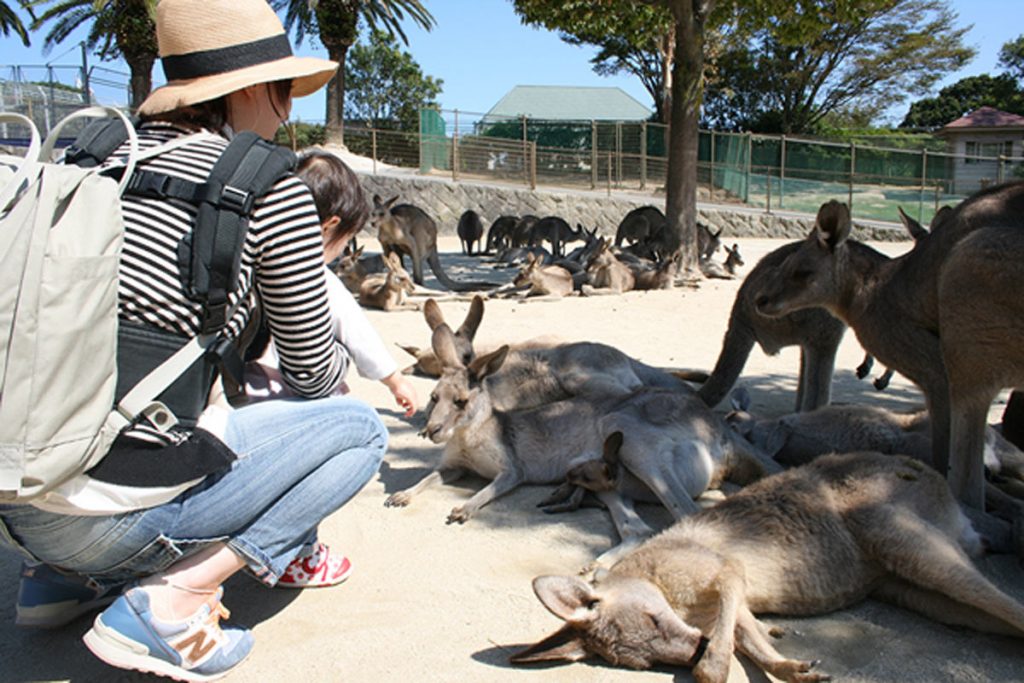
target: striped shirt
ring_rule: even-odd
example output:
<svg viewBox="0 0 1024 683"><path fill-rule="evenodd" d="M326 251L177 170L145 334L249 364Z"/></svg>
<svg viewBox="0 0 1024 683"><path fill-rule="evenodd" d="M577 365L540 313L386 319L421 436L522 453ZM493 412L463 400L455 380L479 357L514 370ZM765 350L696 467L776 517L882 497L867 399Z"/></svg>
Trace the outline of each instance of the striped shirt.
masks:
<svg viewBox="0 0 1024 683"><path fill-rule="evenodd" d="M243 300L227 326L227 336L236 338L252 314L257 293L280 358L280 369L287 384L298 395L311 398L327 396L339 385L345 370L345 356L335 337L328 303L320 225L311 194L305 184L293 175L280 180L254 207L242 254L238 287L229 299L229 307ZM122 200L125 234L119 278L119 314L122 319L193 337L200 331L201 305L185 296L178 261L178 245L191 230L198 208L182 200L149 198L126 194ZM139 151L144 151L191 133L191 142L140 164L140 168L200 183L204 182L229 141L225 137L209 132L195 134L177 127L153 122L139 127ZM108 164L123 164L129 148L126 143L113 154Z"/></svg>

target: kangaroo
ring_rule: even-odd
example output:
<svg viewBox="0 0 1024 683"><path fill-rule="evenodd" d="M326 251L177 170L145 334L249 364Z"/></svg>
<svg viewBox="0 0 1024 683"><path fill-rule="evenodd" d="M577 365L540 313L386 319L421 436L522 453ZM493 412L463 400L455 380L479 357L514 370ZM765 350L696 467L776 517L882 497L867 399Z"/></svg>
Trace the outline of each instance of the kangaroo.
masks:
<svg viewBox="0 0 1024 683"><path fill-rule="evenodd" d="M694 667L694 678L703 683L725 683L734 651L740 651L765 672L781 680L803 683L828 680L827 674L814 670L818 662L787 659L767 639L782 632L759 621L754 614L817 615L848 607L870 596L913 609L932 619L994 633L1024 637L1024 606L997 588L973 566L970 557L981 552L981 540L960 509L941 476L913 459L864 452L823 457L810 464L762 479L711 508L684 519L636 549L590 583L575 577L541 576L533 580L533 590L543 605L566 624L557 632L511 657L512 662L576 661L596 655L613 664L642 670L657 664Z"/></svg>
<svg viewBox="0 0 1024 683"><path fill-rule="evenodd" d="M611 252L609 243L601 238L587 265L586 271L588 275L589 285L585 286L582 291L586 294L594 294L596 289L606 289L611 291L604 293L621 293L634 289L636 280L631 269Z"/></svg>
<svg viewBox="0 0 1024 683"><path fill-rule="evenodd" d="M464 364L468 364L475 356L472 344L482 319L484 308L483 298L476 294L471 301L470 306L463 321L453 334L453 341L458 356ZM416 362L403 370L403 374L416 374L436 378L441 376L441 364L431 349L423 350L416 347L398 344L400 347L415 358ZM431 331L445 323L443 314L436 300L430 297L424 304L423 309L424 317Z"/></svg>
<svg viewBox="0 0 1024 683"><path fill-rule="evenodd" d="M397 195L386 201L374 194L374 206L370 217L371 226L377 227L379 240L385 255L394 252L400 255L409 255L412 261L413 279L417 285L423 285L422 263L425 258L439 282L446 287L454 291L469 291L496 287L499 283L487 282L459 282L452 279L445 273L439 259L437 248L437 225L422 209L409 204L393 205L397 200Z"/></svg>
<svg viewBox="0 0 1024 683"><path fill-rule="evenodd" d="M389 498L389 504L405 505L414 494L438 481L451 482L469 470L493 481L467 503L453 510L447 521L464 523L484 505L523 483L551 483L563 480L571 462L581 455L597 456L605 430L626 434L623 461L652 489L677 518L696 509L691 497L702 492L727 466L734 445L740 443L719 418L693 395L664 389L642 388L638 392L610 393L600 397L572 398L521 410L497 411L485 380L499 371L510 351L507 346L475 359L466 367L457 356L449 327L441 325L434 332L433 347L445 370L432 395L424 434L435 443L446 444L441 462L433 472L410 489Z"/></svg>
<svg viewBox="0 0 1024 683"><path fill-rule="evenodd" d="M835 356L845 330L843 322L821 309L802 310L779 318L768 317L758 312L755 305L756 294L788 256L800 248L801 242L794 242L778 248L763 257L746 276L735 297L721 351L713 371L698 392L702 399L711 407L718 405L726 396L737 380L755 343L768 355L775 355L785 346L800 345L801 355L796 404L796 411L813 409L829 403Z"/></svg>
<svg viewBox="0 0 1024 683"><path fill-rule="evenodd" d="M624 217L617 227L614 243L614 247L621 247L625 243L647 242L657 237L665 227L666 219L662 211L654 206L642 206L630 210Z"/></svg>
<svg viewBox="0 0 1024 683"><path fill-rule="evenodd" d="M363 307L375 308L387 311L409 308L416 309L416 306L405 306L405 294L411 294L415 291L415 287L408 273L403 267L397 253L390 253L384 258L386 273L369 275L361 282L359 290L359 302Z"/></svg>
<svg viewBox="0 0 1024 683"><path fill-rule="evenodd" d="M457 226L457 232L462 248L464 254L469 255L473 255L473 244L476 243L479 252L480 241L483 237L484 232L483 225L481 218L477 212L472 210L466 210L460 217Z"/></svg>
<svg viewBox="0 0 1024 683"><path fill-rule="evenodd" d="M753 444L780 463L787 466L802 465L825 453L871 450L889 454L908 455L934 467L931 442L931 428L929 413L923 408L905 412L896 412L877 405L862 404L828 405L809 412L794 413L776 418L758 419L749 413L750 395L743 387L732 391L730 399L733 409L726 417L726 421ZM986 427L984 465L994 487L1016 498L1024 498L1024 453L992 427ZM1014 512L1018 506L987 486L989 506Z"/></svg>
<svg viewBox="0 0 1024 683"><path fill-rule="evenodd" d="M495 251L499 251L511 246L512 234L519 219L515 216L504 215L499 217L493 222L488 230L485 245L484 253L489 254Z"/></svg>
<svg viewBox="0 0 1024 683"><path fill-rule="evenodd" d="M698 260L710 260L722 245L721 238L722 231L721 227L717 233L712 233L708 226L699 222L697 224L698 250Z"/></svg>
<svg viewBox="0 0 1024 683"><path fill-rule="evenodd" d="M680 261L676 258L669 258L648 266L639 266L637 261L629 261L620 258L630 269L634 277L634 289L641 290L671 289L678 273Z"/></svg>
<svg viewBox="0 0 1024 683"><path fill-rule="evenodd" d="M530 245L531 232L533 228L540 219L536 215L528 214L520 217L511 233L511 240L510 247L525 247Z"/></svg>
<svg viewBox="0 0 1024 683"><path fill-rule="evenodd" d="M584 239L583 227L578 224L575 230L562 218L555 216L548 216L539 220L531 229L528 241L529 246L540 246L546 241L552 245L551 253L556 258L564 257L564 247L567 243Z"/></svg>
<svg viewBox="0 0 1024 683"><path fill-rule="evenodd" d="M531 254L527 256L526 262L512 282L516 288L527 288L519 294L519 298L523 299L531 296L548 296L554 298L560 298L573 293L573 275L563 267L556 265L542 265L543 261L540 257Z"/></svg>
<svg viewBox="0 0 1024 683"><path fill-rule="evenodd" d="M870 373L874 364L874 357L867 353L861 364L856 367L855 374L858 379L865 379ZM882 391L887 388L894 374L894 370L890 368L886 368L883 373L876 378L872 383L876 390Z"/></svg>
<svg viewBox="0 0 1024 683"><path fill-rule="evenodd" d="M716 262L709 256L700 259L698 263L700 269L703 275L708 278L729 279L734 279L737 268L745 264L739 252L737 243L731 248L725 247L727 254L725 262L721 265Z"/></svg>
<svg viewBox="0 0 1024 683"><path fill-rule="evenodd" d="M984 500L983 452L987 412L999 389L1024 385L1024 351L1018 342L1024 332L1024 302L1019 295L1024 255L1024 182L998 186L979 192L932 222L931 233L900 258L892 259L850 238L849 208L835 200L822 205L812 232L762 286L756 298L757 310L764 315L782 315L811 306L823 306L852 327L866 351L922 388L932 419L933 460L940 471L946 473L957 498L980 510Z"/></svg>

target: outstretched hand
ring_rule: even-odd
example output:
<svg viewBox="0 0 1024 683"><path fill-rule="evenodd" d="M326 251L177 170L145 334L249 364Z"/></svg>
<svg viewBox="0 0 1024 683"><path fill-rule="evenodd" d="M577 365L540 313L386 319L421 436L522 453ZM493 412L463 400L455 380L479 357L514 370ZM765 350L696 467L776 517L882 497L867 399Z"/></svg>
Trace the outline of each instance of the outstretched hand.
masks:
<svg viewBox="0 0 1024 683"><path fill-rule="evenodd" d="M394 397L396 402L403 411L406 418L412 417L416 412L418 403L418 398L415 389L409 380L398 371L381 380L389 389Z"/></svg>

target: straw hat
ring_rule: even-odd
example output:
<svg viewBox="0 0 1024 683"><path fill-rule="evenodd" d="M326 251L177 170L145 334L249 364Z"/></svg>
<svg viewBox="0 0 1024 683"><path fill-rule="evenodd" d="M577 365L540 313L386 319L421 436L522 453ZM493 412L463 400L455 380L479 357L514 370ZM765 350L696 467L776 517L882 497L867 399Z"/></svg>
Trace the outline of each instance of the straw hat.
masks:
<svg viewBox="0 0 1024 683"><path fill-rule="evenodd" d="M151 115L210 100L252 85L292 78L292 97L301 97L313 93L329 81L339 66L336 62L317 58L293 56L290 44L281 22L266 0L160 0L156 10L156 28L159 51L167 83L150 94L138 109L140 114Z"/></svg>

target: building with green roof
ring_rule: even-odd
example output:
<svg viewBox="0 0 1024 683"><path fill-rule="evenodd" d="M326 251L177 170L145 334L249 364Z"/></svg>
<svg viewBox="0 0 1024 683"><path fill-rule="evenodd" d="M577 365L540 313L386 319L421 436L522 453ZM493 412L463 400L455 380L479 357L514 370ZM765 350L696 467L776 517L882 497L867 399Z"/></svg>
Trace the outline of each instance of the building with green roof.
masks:
<svg viewBox="0 0 1024 683"><path fill-rule="evenodd" d="M488 111L485 118L520 117L542 120L582 121L640 121L648 119L653 111L618 87L534 86L520 85L514 87Z"/></svg>

